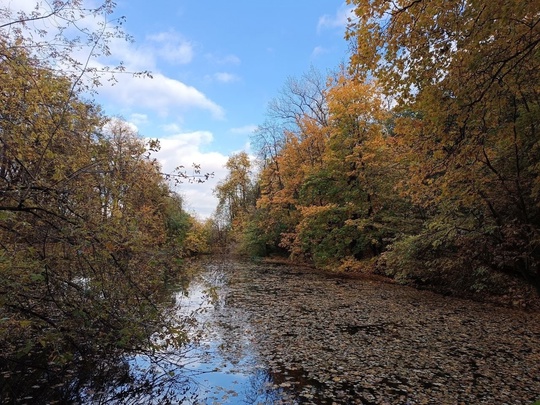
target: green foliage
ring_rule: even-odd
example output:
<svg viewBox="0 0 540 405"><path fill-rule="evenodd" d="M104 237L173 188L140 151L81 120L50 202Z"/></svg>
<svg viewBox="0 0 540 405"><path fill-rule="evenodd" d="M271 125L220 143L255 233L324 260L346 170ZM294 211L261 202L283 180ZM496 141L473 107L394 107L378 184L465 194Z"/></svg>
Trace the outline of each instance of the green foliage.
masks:
<svg viewBox="0 0 540 405"><path fill-rule="evenodd" d="M297 227L291 245L291 251L294 256L311 258L316 265L323 267L335 262L337 258L353 255L361 254L365 247L365 240L363 240L362 235L357 232L357 227L346 224L347 214L345 209L332 205L327 206L304 208L302 214L302 219Z"/></svg>
<svg viewBox="0 0 540 405"><path fill-rule="evenodd" d="M403 170L396 165L396 152L393 140L385 132L386 112L382 107L377 88L371 84L358 83L343 73L328 81L329 86L325 93L325 120L315 119L308 114L297 116L297 131L286 132L280 150L267 165L261 174L261 197L258 202L259 228L256 240L263 241L267 246L269 240L277 241L278 246L288 250L292 257L312 260L317 266L328 266L340 262L345 258L365 259L379 254L397 233L409 231L419 225L409 202L394 191Z"/></svg>
<svg viewBox="0 0 540 405"><path fill-rule="evenodd" d="M221 213L231 226L235 220L239 219L248 212L250 208L254 206L256 188L252 179L251 162L249 156L244 151L231 156L228 160L225 166L229 171L227 177L216 186L214 193L217 197L219 201L217 211Z"/></svg>
<svg viewBox="0 0 540 405"><path fill-rule="evenodd" d="M254 211L258 190L258 186L253 177L252 168L252 163L248 154L243 152L231 156L225 166L228 170L227 177L216 186L214 193L217 197L219 201L214 218L214 223L218 229L216 235L215 242L221 245L227 244L234 245L234 249L239 253L246 253L249 248L242 243L244 229L250 216Z"/></svg>
<svg viewBox="0 0 540 405"><path fill-rule="evenodd" d="M435 252L428 238L424 235L411 235L399 239L390 246L388 250L384 253L379 261L378 268L384 275L389 276L401 283L406 283L411 281L415 281L419 283L425 283L432 272L437 270L431 268L429 263L434 257Z"/></svg>
<svg viewBox="0 0 540 405"><path fill-rule="evenodd" d="M237 249L238 253L253 257L263 257L268 255L272 250L272 235L279 240L279 231L277 236L265 232L263 226L264 214L264 210L260 209L256 209L247 216L245 218L242 225L242 233L238 236L239 242Z"/></svg>

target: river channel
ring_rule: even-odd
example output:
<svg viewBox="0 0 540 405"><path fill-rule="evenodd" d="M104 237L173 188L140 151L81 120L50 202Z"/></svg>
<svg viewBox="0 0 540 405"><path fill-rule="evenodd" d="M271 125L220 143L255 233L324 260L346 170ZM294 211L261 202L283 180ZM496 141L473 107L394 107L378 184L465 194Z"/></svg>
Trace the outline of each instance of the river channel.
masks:
<svg viewBox="0 0 540 405"><path fill-rule="evenodd" d="M195 309L200 343L176 362L182 364L182 376L189 376L189 386L184 397L201 404L517 404L531 404L540 398L540 313L531 313L437 295L432 293L374 280L352 279L299 267L243 262L227 259L213 259L200 263L187 294L178 293L175 298L178 310L192 313Z"/></svg>
<svg viewBox="0 0 540 405"><path fill-rule="evenodd" d="M155 353L128 356L124 362L133 378L121 381L108 391L100 394L89 392L79 396L89 403L145 404L149 403L230 404L532 404L540 398L540 314L527 312L438 295L372 279L348 278L339 275L317 272L307 268L240 261L226 258L214 258L195 263L190 287L174 293L172 299L174 313L189 321L192 344Z"/></svg>

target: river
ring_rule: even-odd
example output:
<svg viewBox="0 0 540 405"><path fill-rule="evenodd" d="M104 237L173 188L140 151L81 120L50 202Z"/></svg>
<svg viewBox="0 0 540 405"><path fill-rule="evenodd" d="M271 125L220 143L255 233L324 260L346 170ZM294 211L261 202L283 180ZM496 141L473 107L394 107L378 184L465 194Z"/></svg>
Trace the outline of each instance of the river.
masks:
<svg viewBox="0 0 540 405"><path fill-rule="evenodd" d="M150 403L227 404L531 404L540 398L540 314L527 312L443 296L377 280L345 277L292 266L248 262L216 257L194 263L193 277L187 289L180 289L172 295L171 313L188 321L191 344L183 347L125 356L122 363L130 378L119 378L100 393L88 387L78 394L82 403L146 404Z"/></svg>

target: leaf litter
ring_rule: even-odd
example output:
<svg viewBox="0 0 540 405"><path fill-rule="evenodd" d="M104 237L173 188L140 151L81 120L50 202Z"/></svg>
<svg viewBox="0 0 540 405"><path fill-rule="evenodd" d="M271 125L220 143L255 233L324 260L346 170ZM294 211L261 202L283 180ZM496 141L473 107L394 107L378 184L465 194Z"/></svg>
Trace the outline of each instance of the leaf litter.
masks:
<svg viewBox="0 0 540 405"><path fill-rule="evenodd" d="M237 372L245 368L265 368L267 373L258 389L272 392L270 404L529 404L540 398L540 314L445 296L370 279L345 279L299 267L270 264L257 264L228 259L217 260L213 258L205 267L221 273L223 278L214 314L214 331L222 341L219 347L220 355L238 367ZM246 365L239 361L247 350L257 353L257 364Z"/></svg>

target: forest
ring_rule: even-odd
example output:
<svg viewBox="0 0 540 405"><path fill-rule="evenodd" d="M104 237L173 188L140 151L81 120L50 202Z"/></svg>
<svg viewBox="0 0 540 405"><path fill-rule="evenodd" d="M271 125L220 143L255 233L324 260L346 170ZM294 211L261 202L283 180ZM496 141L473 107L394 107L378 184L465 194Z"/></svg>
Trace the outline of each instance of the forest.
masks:
<svg viewBox="0 0 540 405"><path fill-rule="evenodd" d="M27 22L46 19L51 15L14 13L0 7L0 346L3 376L25 367L28 360L43 359L43 367L67 372L74 362L113 352L157 345L150 337L159 329L180 346L187 341L180 324L160 318L160 300L166 293L167 284L182 272L184 259L216 248L253 257L279 257L331 271L384 275L398 282L458 295L509 294L519 289L535 296L540 290L540 3L531 1L473 0L347 0L354 10L345 35L351 49L349 62L325 74L312 68L299 78L290 78L268 107L267 118L251 136L257 157L241 151L227 161L228 174L214 189L220 202L212 219L203 223L185 211L182 198L175 192L175 182L207 180L210 174L188 175L183 169L165 174L153 155L159 148L159 140L145 140L120 117L108 117L91 98L101 81L122 74L146 75L150 72L125 72L122 66L99 69L72 56L80 49L89 50L89 58L108 53L108 41L127 38L118 20L100 34L83 28L75 38L68 35L75 21L89 15L110 15L116 4L108 0L89 10L76 0L53 2L52 13L60 24L53 33L36 30ZM53 34L54 42L42 39Z"/></svg>
<svg viewBox="0 0 540 405"><path fill-rule="evenodd" d="M300 78L290 78L268 107L267 119L251 137L257 153L255 160L243 152L230 157L227 167L230 175L215 188L220 203L215 218L231 233L237 250L253 256L282 255L326 269L375 273L388 276L399 282L456 294L507 293L518 283L540 292L540 147L539 142L540 104L540 10L536 2L506 1L418 1L350 0L355 14L345 33L352 49L349 63L326 75L312 68Z"/></svg>

